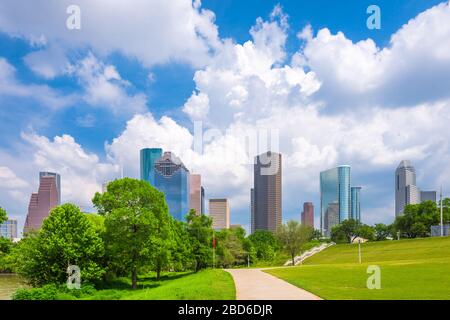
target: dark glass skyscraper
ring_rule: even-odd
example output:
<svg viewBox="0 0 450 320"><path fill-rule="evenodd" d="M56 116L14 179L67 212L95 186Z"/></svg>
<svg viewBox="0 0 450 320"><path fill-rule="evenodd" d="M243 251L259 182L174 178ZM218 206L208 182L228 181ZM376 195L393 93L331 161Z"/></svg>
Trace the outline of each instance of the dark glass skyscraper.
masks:
<svg viewBox="0 0 450 320"><path fill-rule="evenodd" d="M146 148L141 150L140 151L140 179L149 182L153 186L155 186L154 175L155 177L154 171L155 161L162 157L163 150L160 148Z"/></svg>
<svg viewBox="0 0 450 320"><path fill-rule="evenodd" d="M322 232L325 236L329 236L331 229L334 225L351 218L351 168L347 164L321 172L320 175L321 207L321 228ZM337 218L336 215L336 208L337 210Z"/></svg>
<svg viewBox="0 0 450 320"><path fill-rule="evenodd" d="M179 158L170 152L164 152L163 156L156 160L154 167L154 186L159 190L165 194L170 213L174 218L181 221L189 211L189 198L190 194L189 189L189 172Z"/></svg>
<svg viewBox="0 0 450 320"><path fill-rule="evenodd" d="M253 231L258 230L267 230L275 232L282 222L282 159L281 154L269 151L256 157L254 167L254 187L251 193L251 200L252 206L251 210L252 216L252 227Z"/></svg>

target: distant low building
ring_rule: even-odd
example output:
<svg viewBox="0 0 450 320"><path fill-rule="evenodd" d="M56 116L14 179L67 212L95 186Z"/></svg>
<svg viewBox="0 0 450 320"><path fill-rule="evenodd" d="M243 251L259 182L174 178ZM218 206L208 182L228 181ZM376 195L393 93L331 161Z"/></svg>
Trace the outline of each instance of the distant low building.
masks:
<svg viewBox="0 0 450 320"><path fill-rule="evenodd" d="M16 239L18 236L18 229L17 220L15 219L8 219L8 220L1 224L0 225L0 237L3 237L12 240Z"/></svg>
<svg viewBox="0 0 450 320"><path fill-rule="evenodd" d="M303 210L301 214L301 224L304 225L314 228L314 207L313 203L309 202L305 202L303 205Z"/></svg>
<svg viewBox="0 0 450 320"><path fill-rule="evenodd" d="M436 237L441 236L441 226L439 225L435 225L437 226L431 226L431 237ZM446 224L448 225L443 225L443 236L449 236L450 234L450 225Z"/></svg>
<svg viewBox="0 0 450 320"><path fill-rule="evenodd" d="M209 199L209 215L212 219L212 225L213 229L217 230L226 229L230 228L230 209L228 199Z"/></svg>

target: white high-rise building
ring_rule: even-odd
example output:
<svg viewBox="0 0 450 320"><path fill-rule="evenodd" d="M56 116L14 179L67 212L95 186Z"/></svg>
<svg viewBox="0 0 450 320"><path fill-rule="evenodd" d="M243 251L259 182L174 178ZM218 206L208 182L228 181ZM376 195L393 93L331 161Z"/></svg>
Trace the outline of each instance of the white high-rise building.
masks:
<svg viewBox="0 0 450 320"><path fill-rule="evenodd" d="M432 201L436 202L436 191L421 191L416 182L416 173L414 168L409 160L402 160L396 170L395 175L395 211L396 217L401 216L403 213L405 206L409 204L418 204L424 201Z"/></svg>
<svg viewBox="0 0 450 320"><path fill-rule="evenodd" d="M396 217L403 214L404 207L408 204L415 204L420 202L420 191L416 185L416 176L415 169L409 160L402 160L396 170L395 175L395 211Z"/></svg>

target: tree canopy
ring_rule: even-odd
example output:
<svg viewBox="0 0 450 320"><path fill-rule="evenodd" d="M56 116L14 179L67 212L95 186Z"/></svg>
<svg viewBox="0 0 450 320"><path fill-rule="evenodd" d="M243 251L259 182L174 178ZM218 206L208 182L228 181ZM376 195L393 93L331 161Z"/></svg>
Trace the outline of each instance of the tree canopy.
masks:
<svg viewBox="0 0 450 320"><path fill-rule="evenodd" d="M294 257L300 253L303 245L311 239L313 232L313 228L305 225L300 224L296 221L291 220L286 223L281 225L277 231L277 236L281 244L286 252L288 252L292 260L292 264L294 265Z"/></svg>
<svg viewBox="0 0 450 320"><path fill-rule="evenodd" d="M26 278L33 285L41 285L49 283L64 283L67 279L67 268L71 265L79 266L81 273L81 280L93 283L102 277L104 270L99 262L104 254L103 242L84 214L74 204L65 204L52 209L49 215L43 222L42 229L38 232L30 232L13 251L15 259L15 270Z"/></svg>
<svg viewBox="0 0 450 320"><path fill-rule="evenodd" d="M0 224L1 224L6 221L7 221L8 217L7 219L7 214L5 210L4 209L0 207Z"/></svg>
<svg viewBox="0 0 450 320"><path fill-rule="evenodd" d="M168 262L171 243L170 223L171 219L165 199L164 194L144 181L129 178L125 178L108 183L106 193L96 193L93 200L94 205L100 214L105 216L105 236L106 250L111 260L111 269L119 273L129 272L131 274L132 288L137 288L137 275L141 267L146 266L151 260L159 276L162 267Z"/></svg>

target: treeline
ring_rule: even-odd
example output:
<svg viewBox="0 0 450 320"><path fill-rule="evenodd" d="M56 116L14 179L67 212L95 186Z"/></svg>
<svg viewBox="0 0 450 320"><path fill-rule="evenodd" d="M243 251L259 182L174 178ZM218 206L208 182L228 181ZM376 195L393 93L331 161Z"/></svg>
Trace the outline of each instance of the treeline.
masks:
<svg viewBox="0 0 450 320"><path fill-rule="evenodd" d="M405 206L403 215L397 217L393 223L389 225L380 223L373 226L366 225L354 220L347 220L333 228L331 232L331 240L337 243L350 242L357 237L361 237L370 241L380 241L388 239L409 238L427 237L431 236L431 227L440 224L440 208L434 201L425 201L419 204L409 205ZM443 220L444 224L450 223L450 198L443 199Z"/></svg>
<svg viewBox="0 0 450 320"><path fill-rule="evenodd" d="M292 221L283 226L276 234L266 231L258 231L247 237L244 229L240 227L213 232L211 217L204 215L197 215L193 209L187 214L185 222L174 220L170 214L163 194L146 182L134 179L125 178L109 183L105 193L96 193L92 201L99 214L84 214L74 204L64 204L52 209L39 231L28 233L19 243L14 245L5 239L0 242L1 255L0 268L17 273L34 287L41 287L48 284L64 284L68 279L67 268L74 265L79 267L83 283L89 283L95 286L106 283L118 277L130 277L132 288L137 288L139 275L154 272L158 281L163 271L198 271L205 268L216 267L233 267L266 261L270 262L278 258L287 256L292 258L300 252L305 243L318 235L310 228L304 227Z"/></svg>

